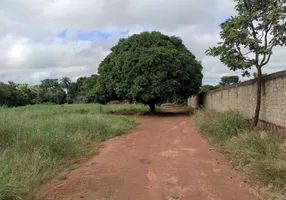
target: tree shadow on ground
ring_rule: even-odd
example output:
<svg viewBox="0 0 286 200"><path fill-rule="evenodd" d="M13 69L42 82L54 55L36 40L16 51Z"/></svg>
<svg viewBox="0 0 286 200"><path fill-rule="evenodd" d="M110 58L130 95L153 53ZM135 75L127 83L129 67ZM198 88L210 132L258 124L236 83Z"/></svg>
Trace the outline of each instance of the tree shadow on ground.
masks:
<svg viewBox="0 0 286 200"><path fill-rule="evenodd" d="M188 107L170 106L162 107L161 107L159 111L155 112L130 112L116 113L119 115L136 116L151 116L166 117L183 116L189 116L193 114L194 110Z"/></svg>

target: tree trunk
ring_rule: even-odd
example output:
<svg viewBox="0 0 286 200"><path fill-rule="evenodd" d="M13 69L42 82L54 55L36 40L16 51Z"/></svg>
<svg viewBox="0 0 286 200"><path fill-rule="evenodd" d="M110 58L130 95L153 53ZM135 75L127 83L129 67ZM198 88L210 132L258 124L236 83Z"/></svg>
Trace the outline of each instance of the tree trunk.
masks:
<svg viewBox="0 0 286 200"><path fill-rule="evenodd" d="M157 112L156 111L155 106L155 104L151 103L147 105L150 107L150 111L153 113Z"/></svg>
<svg viewBox="0 0 286 200"><path fill-rule="evenodd" d="M261 103L262 85L262 71L260 66L258 67L257 68L258 72L257 77L257 90L256 105L255 114L252 125L254 127L256 127L258 124L260 111Z"/></svg>

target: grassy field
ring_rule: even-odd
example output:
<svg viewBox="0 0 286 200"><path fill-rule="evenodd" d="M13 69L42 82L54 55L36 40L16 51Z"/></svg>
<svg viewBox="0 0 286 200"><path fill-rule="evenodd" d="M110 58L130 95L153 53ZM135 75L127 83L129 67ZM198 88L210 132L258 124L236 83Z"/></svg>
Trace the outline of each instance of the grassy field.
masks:
<svg viewBox="0 0 286 200"><path fill-rule="evenodd" d="M148 107L140 105L108 105L104 106L96 104L88 104L86 105L39 105L14 108L0 108L0 200L5 200L16 199L20 197L32 195L37 191L39 184L46 180L51 179L66 163L68 159L81 156L87 157L88 150L87 146L92 143L102 141L108 138L129 132L136 124L133 118L129 117L109 114L109 113L132 112L148 111Z"/></svg>
<svg viewBox="0 0 286 200"><path fill-rule="evenodd" d="M233 111L222 113L210 110L201 110L196 112L195 119L196 126L200 133L208 139L210 143L220 146L222 152L233 166L235 168L245 173L250 180L250 182L256 185L266 186L268 190L282 196L286 191L286 141L284 140L276 134L258 130L251 130L248 123L248 120L243 117L238 113ZM275 199L280 199L272 196Z"/></svg>

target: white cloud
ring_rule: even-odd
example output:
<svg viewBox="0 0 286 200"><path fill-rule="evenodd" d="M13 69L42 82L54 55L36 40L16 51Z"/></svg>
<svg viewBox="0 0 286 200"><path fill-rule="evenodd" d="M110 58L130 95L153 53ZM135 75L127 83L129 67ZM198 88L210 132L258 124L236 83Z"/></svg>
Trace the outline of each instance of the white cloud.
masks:
<svg viewBox="0 0 286 200"><path fill-rule="evenodd" d="M0 0L0 81L27 82L34 85L44 78L59 78L63 76L68 76L74 80L78 77L96 73L99 63L108 54L111 47L117 43L118 39L122 37L122 32L128 31L125 36L129 36L146 30L158 30L164 33L181 37L186 45L204 65L204 83L216 84L222 75L231 74L240 74L240 72L231 72L216 58L211 58L205 55L205 50L219 42L219 24L221 20L235 13L233 8L234 4L231 0L139 0L86 0L82 1L78 0ZM284 60L285 48L280 48L275 51L271 64L264 69L267 73L284 69L286 64ZM113 34L109 38L99 37L94 41L78 40L77 33L81 31L101 31ZM56 37L62 30L67 30L65 38Z"/></svg>
<svg viewBox="0 0 286 200"><path fill-rule="evenodd" d="M31 77L33 81L43 80L44 79L49 77L50 75L50 73L48 72L36 72L32 73Z"/></svg>

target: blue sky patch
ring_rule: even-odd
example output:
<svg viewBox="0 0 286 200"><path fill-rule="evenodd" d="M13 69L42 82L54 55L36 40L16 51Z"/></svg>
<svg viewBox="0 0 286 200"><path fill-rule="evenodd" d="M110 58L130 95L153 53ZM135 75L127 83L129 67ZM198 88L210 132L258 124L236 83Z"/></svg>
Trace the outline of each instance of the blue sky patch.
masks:
<svg viewBox="0 0 286 200"><path fill-rule="evenodd" d="M83 41L94 41L97 39L101 39L106 40L112 37L113 33L111 32L100 31L88 30L78 30L75 35L74 39L76 40ZM58 38L62 38L62 39L66 38L68 29L64 29L56 35ZM116 31L117 34L118 32L121 36L125 36L128 35L129 31L130 30L123 30L121 31Z"/></svg>
<svg viewBox="0 0 286 200"><path fill-rule="evenodd" d="M103 39L107 39L112 36L112 34L107 32L100 31L96 31L97 38L98 37Z"/></svg>
<svg viewBox="0 0 286 200"><path fill-rule="evenodd" d="M218 17L220 18L219 19L221 23L226 21L226 20L230 18L230 17L226 15L222 15Z"/></svg>
<svg viewBox="0 0 286 200"><path fill-rule="evenodd" d="M110 33L102 31L78 31L76 37L77 40L88 41L93 41L99 38L102 39L106 40L107 39L112 36L112 33Z"/></svg>
<svg viewBox="0 0 286 200"><path fill-rule="evenodd" d="M58 34L57 33L57 37L61 38L65 38L66 37L67 29L64 30Z"/></svg>
<svg viewBox="0 0 286 200"><path fill-rule="evenodd" d="M123 36L128 34L129 32L129 30L124 30L126 31L122 31L121 30L120 35L124 35Z"/></svg>

